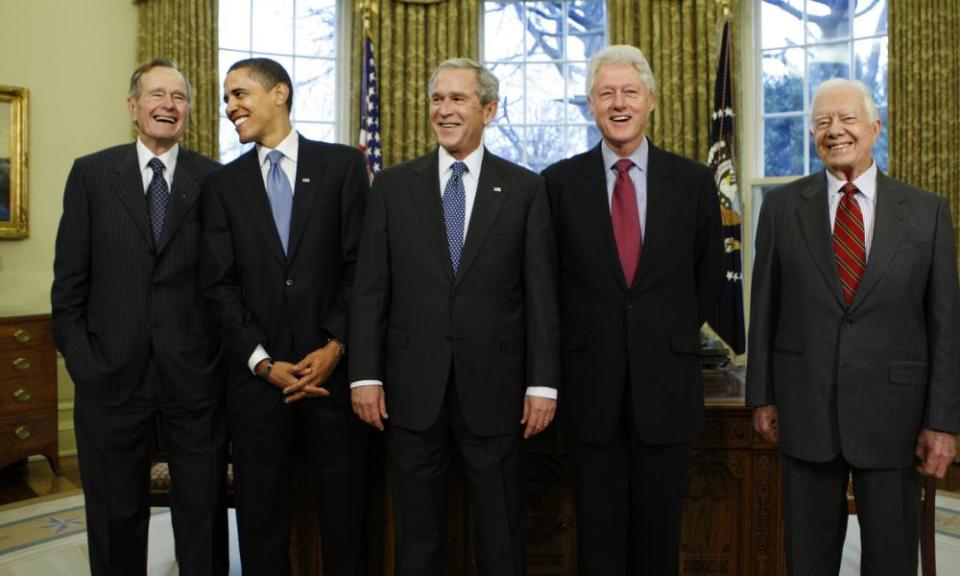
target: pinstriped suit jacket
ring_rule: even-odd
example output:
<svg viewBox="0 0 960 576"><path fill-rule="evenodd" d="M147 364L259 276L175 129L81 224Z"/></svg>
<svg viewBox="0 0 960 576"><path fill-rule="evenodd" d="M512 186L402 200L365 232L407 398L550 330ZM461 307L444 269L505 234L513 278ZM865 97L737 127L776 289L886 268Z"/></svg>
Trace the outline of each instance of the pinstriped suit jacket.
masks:
<svg viewBox="0 0 960 576"><path fill-rule="evenodd" d="M960 430L960 301L953 230L946 199L908 186L878 173L874 235L864 276L851 307L845 307L834 257L824 173L820 172L769 192L761 207L753 279L747 379L747 403L752 406L776 404L779 414L781 448L787 455L812 461L827 461L841 453L854 466L866 468L908 467L912 463L915 444L921 426L954 433Z"/></svg>
<svg viewBox="0 0 960 576"><path fill-rule="evenodd" d="M201 205L198 201L202 178L220 165L181 146L173 178L164 234L154 246L135 143L113 147L76 160L70 173L64 195L63 213L57 235L52 296L54 339L80 392L104 405L119 405L137 388L150 358L154 357L173 393L187 405L217 396L222 383L215 373L220 347L204 316L198 274Z"/></svg>

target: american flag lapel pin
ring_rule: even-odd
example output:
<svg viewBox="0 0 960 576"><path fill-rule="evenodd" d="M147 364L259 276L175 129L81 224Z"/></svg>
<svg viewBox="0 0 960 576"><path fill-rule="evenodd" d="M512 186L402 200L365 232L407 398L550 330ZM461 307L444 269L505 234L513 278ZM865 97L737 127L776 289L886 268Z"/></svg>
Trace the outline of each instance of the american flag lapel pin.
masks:
<svg viewBox="0 0 960 576"><path fill-rule="evenodd" d="M493 189L493 191L498 193L501 192L502 192L502 188L499 186L494 186Z"/></svg>
<svg viewBox="0 0 960 576"><path fill-rule="evenodd" d="M306 184L311 182L311 179L308 177L302 177L301 180L301 182Z"/></svg>

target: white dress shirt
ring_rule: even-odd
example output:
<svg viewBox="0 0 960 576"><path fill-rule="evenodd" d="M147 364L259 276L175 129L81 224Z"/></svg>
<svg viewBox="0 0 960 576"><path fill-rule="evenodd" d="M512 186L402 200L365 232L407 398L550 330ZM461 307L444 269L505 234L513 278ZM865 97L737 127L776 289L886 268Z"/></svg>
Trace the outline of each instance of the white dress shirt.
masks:
<svg viewBox="0 0 960 576"><path fill-rule="evenodd" d="M136 142L136 147L138 159L138 164L141 174L143 185L143 190L145 195L154 174L153 169L147 165L154 157L158 158L164 165L163 177L168 187L168 190L172 190L172 186L173 176L176 165L179 149L179 144L175 144L168 151L161 155L157 155L150 151L144 143L138 138Z"/></svg>
<svg viewBox="0 0 960 576"><path fill-rule="evenodd" d="M868 260L871 247L874 228L877 187L877 167L874 161L870 167L859 176L853 183L859 190L854 197L860 208L863 218L866 256ZM840 200L843 195L842 188L846 181L839 179L828 170L826 171L829 213L832 232L835 223L836 215Z"/></svg>

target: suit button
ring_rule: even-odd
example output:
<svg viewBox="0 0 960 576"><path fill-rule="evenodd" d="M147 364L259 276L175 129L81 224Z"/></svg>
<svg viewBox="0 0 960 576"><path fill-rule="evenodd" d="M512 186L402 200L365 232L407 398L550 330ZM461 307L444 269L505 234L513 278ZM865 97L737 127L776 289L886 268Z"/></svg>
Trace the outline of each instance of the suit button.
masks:
<svg viewBox="0 0 960 576"><path fill-rule="evenodd" d="M849 325L853 325L855 324L855 320L852 318L849 317L845 319L845 324Z"/></svg>
<svg viewBox="0 0 960 576"><path fill-rule="evenodd" d="M290 332L290 328L289 326L285 326L283 329L283 333L285 334L289 334Z"/></svg>
<svg viewBox="0 0 960 576"><path fill-rule="evenodd" d="M294 283L294 281L293 280L288 278L285 282L285 285L289 287L293 285Z"/></svg>
<svg viewBox="0 0 960 576"><path fill-rule="evenodd" d="M620 346L619 349L621 353L626 353L627 350L625 346Z"/></svg>

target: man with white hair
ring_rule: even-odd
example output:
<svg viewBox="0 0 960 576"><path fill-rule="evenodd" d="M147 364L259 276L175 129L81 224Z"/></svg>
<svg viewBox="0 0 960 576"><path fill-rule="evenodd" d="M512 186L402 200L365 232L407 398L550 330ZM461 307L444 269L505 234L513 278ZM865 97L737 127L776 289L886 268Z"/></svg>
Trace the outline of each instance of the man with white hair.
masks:
<svg viewBox="0 0 960 576"><path fill-rule="evenodd" d="M699 358L699 329L716 311L722 280L722 243L719 204L712 174L707 167L655 147L645 135L648 118L655 105L655 80L647 62L638 48L620 45L607 47L591 57L587 77L588 103L604 141L590 150L548 167L544 172L559 250L562 372L559 420L570 452L576 517L579 574L610 576L678 574L680 529L692 443L702 430L704 407Z"/></svg>
<svg viewBox="0 0 960 576"><path fill-rule="evenodd" d="M946 199L889 178L879 171L871 153L881 128L869 90L859 82L835 78L821 84L814 93L810 128L824 170L768 192L761 208L753 279L746 400L754 409L754 427L764 438L781 446L787 573L814 576L838 573L847 522L846 487L852 476L862 539L861 573L873 576L917 574L921 474L942 478L955 454L955 435L960 429L960 300L953 229Z"/></svg>

